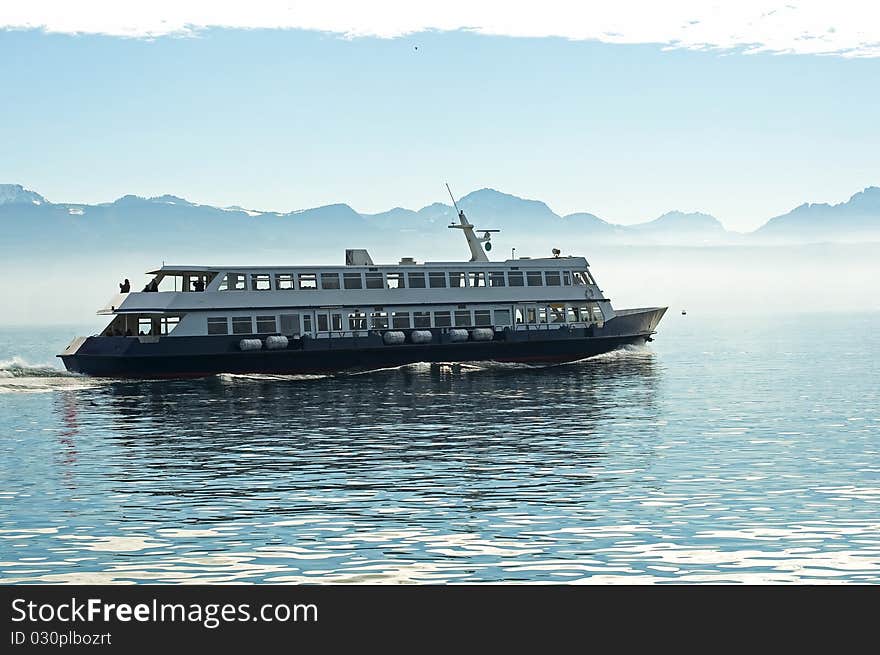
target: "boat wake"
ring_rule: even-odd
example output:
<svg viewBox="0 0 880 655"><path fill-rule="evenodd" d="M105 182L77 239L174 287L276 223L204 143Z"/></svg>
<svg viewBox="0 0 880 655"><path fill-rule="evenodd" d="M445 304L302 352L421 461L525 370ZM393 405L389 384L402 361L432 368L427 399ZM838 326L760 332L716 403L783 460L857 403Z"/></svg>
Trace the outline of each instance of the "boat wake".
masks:
<svg viewBox="0 0 880 655"><path fill-rule="evenodd" d="M592 362L603 362L634 358L650 357L654 357L654 352L648 345L624 345L614 350L560 365L579 365Z"/></svg>
<svg viewBox="0 0 880 655"><path fill-rule="evenodd" d="M462 362L419 362L392 367L324 374L218 374L216 378L226 383L271 382L302 382L387 373L424 374L471 374L538 370L561 366L581 366L602 362L610 362L636 357L653 357L653 352L648 346L625 346L613 351L572 362L558 363L529 363L484 361ZM50 364L32 364L17 355L8 360L0 360L0 394L15 393L43 393L61 390L87 389L109 383L114 380L103 378L95 378L65 371Z"/></svg>
<svg viewBox="0 0 880 655"><path fill-rule="evenodd" d="M605 363L632 358L653 357L653 351L647 346L628 345L609 352L570 362L505 362L493 361L447 362L418 362L395 366L321 374L220 374L216 377L225 382L269 381L288 382L295 382L354 377L368 375L401 373L410 374L426 374L439 372L441 374L469 374L493 372L540 370L559 366L581 366L601 362Z"/></svg>
<svg viewBox="0 0 880 655"><path fill-rule="evenodd" d="M259 374L255 373L251 374L239 374L223 373L216 376L221 382L234 383L244 381L304 381L325 379L331 376L326 374Z"/></svg>
<svg viewBox="0 0 880 655"><path fill-rule="evenodd" d="M93 387L100 383L99 380L68 372L48 364L32 364L20 357L16 356L8 360L0 360L0 394L9 393L42 393L66 389L83 389Z"/></svg>

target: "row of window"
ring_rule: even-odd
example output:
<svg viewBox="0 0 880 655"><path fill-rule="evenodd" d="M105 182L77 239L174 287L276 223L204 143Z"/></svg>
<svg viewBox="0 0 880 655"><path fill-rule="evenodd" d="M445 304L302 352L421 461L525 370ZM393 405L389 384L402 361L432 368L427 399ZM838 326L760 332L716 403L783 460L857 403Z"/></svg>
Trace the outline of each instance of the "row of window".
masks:
<svg viewBox="0 0 880 655"><path fill-rule="evenodd" d="M583 323L601 323L605 318L596 302L581 306L552 305L548 306L518 306L514 308L512 323L511 309L467 309L428 311L389 311L379 310L368 312L359 310L337 311L318 311L315 316L315 327L318 332L362 331L370 329L395 329L492 326L499 327L524 324ZM231 320L231 334L274 334L295 335L313 332L313 316L309 313L292 313L282 315L215 317L207 317L207 331L209 335L229 335Z"/></svg>
<svg viewBox="0 0 880 655"><path fill-rule="evenodd" d="M453 271L407 272L353 272L303 273L274 273L274 290L306 290L371 289L434 288L556 286L586 285L595 283L587 270L573 272L556 270L552 271ZM241 290L268 291L273 290L273 275L269 273L228 273L221 282L219 290Z"/></svg>

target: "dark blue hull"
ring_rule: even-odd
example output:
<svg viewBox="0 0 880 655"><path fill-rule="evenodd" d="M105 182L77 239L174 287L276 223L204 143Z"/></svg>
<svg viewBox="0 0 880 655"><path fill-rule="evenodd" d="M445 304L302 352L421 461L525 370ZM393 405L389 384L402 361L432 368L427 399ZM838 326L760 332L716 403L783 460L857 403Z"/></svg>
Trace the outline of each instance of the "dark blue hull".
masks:
<svg viewBox="0 0 880 655"><path fill-rule="evenodd" d="M229 336L167 337L152 342L134 337L88 337L74 351L59 355L69 371L95 376L134 378L200 377L223 373L294 374L377 369L419 362L457 362L480 361L523 362L558 362L573 361L607 352L625 345L646 343L665 310L661 308L618 316L600 327L498 331L492 341L450 342L448 333L433 329L434 337L430 343L385 345L379 333L364 336L291 340L289 348L276 350L240 351L238 344L243 335Z"/></svg>

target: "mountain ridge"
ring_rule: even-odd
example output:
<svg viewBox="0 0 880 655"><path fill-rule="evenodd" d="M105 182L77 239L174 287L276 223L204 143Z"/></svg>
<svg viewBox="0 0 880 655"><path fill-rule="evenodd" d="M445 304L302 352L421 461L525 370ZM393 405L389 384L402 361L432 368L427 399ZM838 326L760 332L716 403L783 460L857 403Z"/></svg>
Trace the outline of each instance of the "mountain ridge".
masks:
<svg viewBox="0 0 880 655"><path fill-rule="evenodd" d="M845 223L854 237L869 235L875 231L880 220L880 187L869 186L851 196L847 201L835 204L823 203L803 203L785 214L772 217L754 233L772 238L781 236L786 237L795 228L806 238L827 237L840 227L841 221Z"/></svg>
<svg viewBox="0 0 880 655"><path fill-rule="evenodd" d="M478 229L499 228L519 236L587 237L611 243L649 243L686 245L714 243L735 243L743 239L774 241L834 240L850 238L880 240L880 187L869 186L840 203L803 203L785 214L773 217L751 233L741 234L727 230L717 218L707 213L672 210L652 219L634 224L616 224L587 211L558 215L543 201L524 198L488 187L471 191L457 202ZM344 202L284 212L257 211L236 206L222 208L194 202L171 194L149 197L127 194L111 202L93 204L49 202L44 196L19 184L0 184L0 218L28 214L29 218L43 217L55 227L63 227L75 237L90 228L82 222L90 218L107 235L126 236L127 220L133 225L148 225L151 231L169 230L175 239L185 240L197 236L211 243L210 228L235 231L244 227L263 232L295 220L301 232L313 231L325 238L333 231L343 230L347 236L366 237L377 233L410 232L456 220L452 205L436 202L416 210L398 207L372 214L359 212ZM13 238L16 231L26 233L32 226L12 226Z"/></svg>
<svg viewBox="0 0 880 655"><path fill-rule="evenodd" d="M0 184L0 205L27 204L49 204L45 197L18 184Z"/></svg>

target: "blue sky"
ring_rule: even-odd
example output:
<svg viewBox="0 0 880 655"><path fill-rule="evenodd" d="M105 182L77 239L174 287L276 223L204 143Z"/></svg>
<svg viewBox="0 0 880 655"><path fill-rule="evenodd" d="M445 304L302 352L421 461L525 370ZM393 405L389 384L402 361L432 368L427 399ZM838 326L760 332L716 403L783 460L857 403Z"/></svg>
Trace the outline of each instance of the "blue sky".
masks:
<svg viewBox="0 0 880 655"><path fill-rule="evenodd" d="M867 185L880 185L880 62L879 58L667 49L657 44L622 44L554 37L522 38L457 31L349 38L305 30L206 29L189 36L173 34L150 39L23 30L0 31L0 61L4 62L0 98L0 182L22 183L56 201L103 202L127 193L143 195L177 194L198 202L283 211L343 201L366 213L398 205L414 208L445 199L444 180L460 194L485 186L546 201L557 212L589 211L615 222L645 221L671 209L711 212L732 229L750 229L804 201L840 202Z"/></svg>

